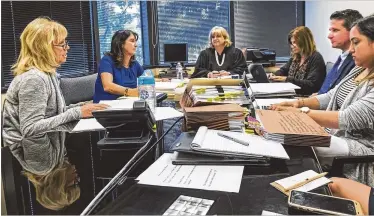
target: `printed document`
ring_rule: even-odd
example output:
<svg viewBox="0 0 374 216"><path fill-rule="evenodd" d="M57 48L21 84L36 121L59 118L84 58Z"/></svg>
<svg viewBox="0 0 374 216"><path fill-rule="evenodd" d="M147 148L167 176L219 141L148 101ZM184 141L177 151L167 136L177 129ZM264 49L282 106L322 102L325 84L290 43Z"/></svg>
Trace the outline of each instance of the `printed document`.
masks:
<svg viewBox="0 0 374 216"><path fill-rule="evenodd" d="M79 132L104 130L105 128L94 118L91 118L87 119L81 119L72 131L74 133ZM172 118L181 117L183 116L183 113L176 110L176 109L169 107L156 107L154 115L155 116L155 120L158 121ZM130 107L130 105L131 101L126 101L127 99L123 100L117 100L102 102L111 106L110 110L111 109L115 109L132 108L132 103ZM122 102L125 101L127 102Z"/></svg>
<svg viewBox="0 0 374 216"><path fill-rule="evenodd" d="M183 165L173 165L172 162L173 153L165 153L137 178L139 184L171 187L175 187L197 189L217 191L233 192L238 193L240 189L244 166L211 166L205 165L201 166Z"/></svg>

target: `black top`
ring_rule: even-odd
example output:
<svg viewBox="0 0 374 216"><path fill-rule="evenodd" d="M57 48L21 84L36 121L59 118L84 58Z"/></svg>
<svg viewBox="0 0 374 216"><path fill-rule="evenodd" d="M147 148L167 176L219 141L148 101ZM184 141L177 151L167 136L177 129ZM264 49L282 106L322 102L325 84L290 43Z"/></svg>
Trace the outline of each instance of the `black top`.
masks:
<svg viewBox="0 0 374 216"><path fill-rule="evenodd" d="M191 77L192 78L207 77L207 74L212 71L219 71L224 70L233 74L242 74L246 69L247 71L247 66L246 61L243 54L241 50L232 46L228 47L225 47L221 55L218 54L218 61L221 66L219 66L217 62L214 48L208 48L202 51L201 52L196 62L195 66L195 70ZM222 64L224 54L225 54L225 58Z"/></svg>
<svg viewBox="0 0 374 216"><path fill-rule="evenodd" d="M317 51L310 55L300 67L299 65L300 61L292 58L290 58L288 62L275 73L274 75L287 76L286 82L290 82L302 88L296 91L296 93L302 95L310 95L316 92L318 92L322 85L326 76L326 66L323 58L321 54Z"/></svg>

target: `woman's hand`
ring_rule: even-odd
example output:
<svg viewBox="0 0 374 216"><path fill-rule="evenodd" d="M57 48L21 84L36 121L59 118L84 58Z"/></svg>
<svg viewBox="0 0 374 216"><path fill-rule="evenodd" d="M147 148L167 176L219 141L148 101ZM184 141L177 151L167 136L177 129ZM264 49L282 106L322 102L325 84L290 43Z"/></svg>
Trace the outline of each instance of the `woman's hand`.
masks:
<svg viewBox="0 0 374 216"><path fill-rule="evenodd" d="M286 76L279 76L271 75L273 76L269 76L269 79L274 81L281 82L285 82L287 78Z"/></svg>
<svg viewBox="0 0 374 216"><path fill-rule="evenodd" d="M227 76L231 75L231 73L223 70L221 70L220 72L219 70L220 76Z"/></svg>
<svg viewBox="0 0 374 216"><path fill-rule="evenodd" d="M138 97L139 95L138 88L127 88L125 91L124 96L129 97Z"/></svg>
<svg viewBox="0 0 374 216"><path fill-rule="evenodd" d="M288 106L275 106L277 107L273 107L275 108L271 110L280 111L286 111L297 112L301 112L299 108L292 107Z"/></svg>
<svg viewBox="0 0 374 216"><path fill-rule="evenodd" d="M300 100L296 100L294 101L287 101L276 104L271 105L270 108L272 110L277 110L277 107L288 107L299 108L301 107L301 103Z"/></svg>
<svg viewBox="0 0 374 216"><path fill-rule="evenodd" d="M92 117L92 111L101 110L107 109L110 106L106 104L95 104L89 103L91 104L86 104L82 106L81 107L82 118L87 118Z"/></svg>
<svg viewBox="0 0 374 216"><path fill-rule="evenodd" d="M220 72L216 71L211 71L213 72L209 72L207 75L208 78L216 78L221 76Z"/></svg>

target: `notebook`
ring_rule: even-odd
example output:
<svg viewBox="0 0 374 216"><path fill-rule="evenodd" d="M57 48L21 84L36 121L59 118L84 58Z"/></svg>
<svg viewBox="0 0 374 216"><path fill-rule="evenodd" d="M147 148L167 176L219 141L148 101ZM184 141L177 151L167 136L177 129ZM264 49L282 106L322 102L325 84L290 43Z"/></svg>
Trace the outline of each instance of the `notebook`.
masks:
<svg viewBox="0 0 374 216"><path fill-rule="evenodd" d="M196 135L191 144L191 149L197 151L206 152L223 153L229 155L249 155L270 157L272 158L289 159L289 157L281 143L265 139L259 136L249 134L234 132L227 131L211 130L204 126L201 126L196 134ZM234 139L243 141L248 143L248 146L243 145L229 139L227 139L218 135L218 132L223 134L227 136L233 137Z"/></svg>
<svg viewBox="0 0 374 216"><path fill-rule="evenodd" d="M283 143L287 145L306 146L315 146L326 147L330 146L331 136L317 123L310 117L307 114L299 112L280 111L266 110L256 110L256 118L261 124L263 129L265 130L264 137L268 139Z"/></svg>
<svg viewBox="0 0 374 216"><path fill-rule="evenodd" d="M281 179L271 183L270 184L277 189L283 193L289 196L291 190L296 190L305 192L310 191L314 189L328 184L333 181L323 176L327 174L323 173L319 174L316 172L312 170L308 170L308 171L303 172L296 175Z"/></svg>

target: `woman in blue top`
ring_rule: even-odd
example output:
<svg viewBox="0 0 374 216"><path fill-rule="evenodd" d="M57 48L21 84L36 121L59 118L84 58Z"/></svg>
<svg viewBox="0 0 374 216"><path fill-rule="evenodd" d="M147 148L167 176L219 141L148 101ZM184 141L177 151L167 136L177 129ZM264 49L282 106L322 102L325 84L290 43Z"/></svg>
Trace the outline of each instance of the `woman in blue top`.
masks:
<svg viewBox="0 0 374 216"><path fill-rule="evenodd" d="M93 100L95 104L101 101L99 100L114 100L121 96L138 96L137 81L137 77L141 76L144 71L142 67L135 59L135 54L137 45L138 35L134 32L130 30L120 30L113 35L111 43L111 52L106 52L100 62L98 75L95 86L95 92Z"/></svg>

